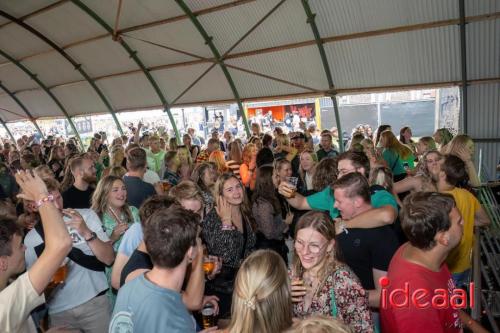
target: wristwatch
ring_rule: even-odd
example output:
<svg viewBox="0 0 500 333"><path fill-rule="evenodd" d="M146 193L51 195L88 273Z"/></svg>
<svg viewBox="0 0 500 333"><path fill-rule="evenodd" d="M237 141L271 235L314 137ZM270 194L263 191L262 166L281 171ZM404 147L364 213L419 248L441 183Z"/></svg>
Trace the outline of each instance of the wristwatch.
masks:
<svg viewBox="0 0 500 333"><path fill-rule="evenodd" d="M86 242L90 242L96 239L97 239L97 234L95 232L91 232L91 237L87 239L85 239Z"/></svg>

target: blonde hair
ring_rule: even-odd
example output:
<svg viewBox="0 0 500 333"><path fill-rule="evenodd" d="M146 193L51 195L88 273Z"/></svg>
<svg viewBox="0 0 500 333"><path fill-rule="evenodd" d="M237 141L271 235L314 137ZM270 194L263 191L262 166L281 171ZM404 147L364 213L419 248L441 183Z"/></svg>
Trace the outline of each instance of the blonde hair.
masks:
<svg viewBox="0 0 500 333"><path fill-rule="evenodd" d="M248 164L250 163L252 156L252 150L257 150L257 146L256 145L252 143L248 143L244 148L242 154L242 159L243 163Z"/></svg>
<svg viewBox="0 0 500 333"><path fill-rule="evenodd" d="M336 233L334 224L329 215L324 212L318 211L310 211L301 216L295 228L295 235L294 239L297 239L298 232L303 229L310 228L318 232L329 242L336 239L335 238ZM331 253L327 253L322 260L320 269L318 273L318 280L323 281L326 276L337 268L338 261L337 263L335 252L337 248L337 243ZM302 264L295 248L294 250L291 267L292 271L292 274L300 278L302 278L304 271Z"/></svg>
<svg viewBox="0 0 500 333"><path fill-rule="evenodd" d="M352 333L352 330L348 326L336 319L326 316L321 316L312 316L299 321L295 323L291 329L284 332L286 333Z"/></svg>
<svg viewBox="0 0 500 333"><path fill-rule="evenodd" d="M289 146L290 146L290 140L287 134L281 133L276 136L276 141L280 140L282 144L282 145Z"/></svg>
<svg viewBox="0 0 500 333"><path fill-rule="evenodd" d="M228 169L225 160L224 152L220 151L221 150L216 150L211 153L209 157L208 161L215 164L216 168L219 173L225 173Z"/></svg>
<svg viewBox="0 0 500 333"><path fill-rule="evenodd" d="M427 148L425 151L433 150L437 149L435 139L429 136L424 136L426 137L421 137L418 141L418 143L420 143L424 144Z"/></svg>
<svg viewBox="0 0 500 333"><path fill-rule="evenodd" d="M457 151L461 149L465 148L468 143L473 142L469 135L461 134L456 136L447 144L446 149L446 154L457 155Z"/></svg>
<svg viewBox="0 0 500 333"><path fill-rule="evenodd" d="M269 250L258 250L245 259L237 274L234 287L231 314L232 319L229 328L229 333L270 333L281 332L292 326L292 308L289 281L285 264L283 260L276 252Z"/></svg>
<svg viewBox="0 0 500 333"><path fill-rule="evenodd" d="M382 186L390 193L392 193L393 183L393 176L392 172L388 167L382 166L377 166L379 167L372 168L370 172L369 180L369 184L372 185L378 185Z"/></svg>
<svg viewBox="0 0 500 333"><path fill-rule="evenodd" d="M40 165L35 168L34 171L40 178L45 179L49 178L54 179L55 179L55 176L53 172L48 165L44 164L45 165Z"/></svg>
<svg viewBox="0 0 500 333"><path fill-rule="evenodd" d="M201 193L201 189L192 181L187 180L181 182L175 186L171 188L168 194L168 197L173 200L180 204L182 200L197 200L201 203L203 208L204 204L203 197Z"/></svg>
<svg viewBox="0 0 500 333"><path fill-rule="evenodd" d="M380 141L384 142L384 148L386 148L392 150L397 153L400 157L401 159L405 160L411 156L412 154L412 150L408 147L400 142L393 133L389 130L386 130L382 132L380 137Z"/></svg>
<svg viewBox="0 0 500 333"><path fill-rule="evenodd" d="M185 154L188 166L189 166L191 170L193 166L193 162L191 154L187 146L177 146L177 155L179 158L179 152L181 152L183 150ZM180 161L182 166L184 164L183 161Z"/></svg>
<svg viewBox="0 0 500 333"><path fill-rule="evenodd" d="M318 159L316 154L313 150L309 149L305 149L300 155L299 160L300 161L303 155L308 154L310 155L313 162L313 165L310 171L308 172L312 175L314 175L316 166L318 163ZM304 171L302 167L302 163L299 163L299 175L304 183L305 184L306 182L306 178L305 180L306 175L306 171Z"/></svg>
<svg viewBox="0 0 500 333"><path fill-rule="evenodd" d="M116 145L111 148L110 157L110 167L115 167L122 166L123 161L125 158L125 151L123 147L118 145Z"/></svg>
<svg viewBox="0 0 500 333"><path fill-rule="evenodd" d="M111 168L109 171L108 175L119 177L120 179L124 177L124 176L127 172L127 171L124 167L120 166L113 166L115 167L111 167Z"/></svg>
<svg viewBox="0 0 500 333"><path fill-rule="evenodd" d="M95 190L92 196L92 202L91 209L102 219L108 208L108 198L113 186L113 183L118 180L123 183L123 181L120 177L109 175L99 181ZM129 223L133 222L133 217L129 205L125 202L123 210Z"/></svg>

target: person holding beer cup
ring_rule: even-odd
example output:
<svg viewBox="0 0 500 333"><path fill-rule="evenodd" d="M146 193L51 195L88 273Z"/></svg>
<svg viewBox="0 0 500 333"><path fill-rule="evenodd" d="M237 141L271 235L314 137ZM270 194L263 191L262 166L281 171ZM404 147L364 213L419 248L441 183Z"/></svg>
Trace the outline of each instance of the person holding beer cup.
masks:
<svg viewBox="0 0 500 333"><path fill-rule="evenodd" d="M330 217L325 212L310 211L300 218L295 230L294 256L290 274L291 282L290 292L293 304L293 313L295 317L304 318L313 315L325 315L337 318L349 326L355 332L374 332L372 317L368 302L368 294L363 288L357 277L347 265L339 261L335 248L335 229L334 224Z"/></svg>
<svg viewBox="0 0 500 333"><path fill-rule="evenodd" d="M201 235L209 255L217 256L222 259L222 267L219 273L213 279L209 279L206 284L206 294L216 295L219 299L220 313L220 319L226 319L230 316L231 302L235 277L242 260L251 253L255 245L256 237L252 226L253 222L252 213L249 207L244 187L240 180L234 174L222 174L218 179L214 188L214 195L217 206L209 212L202 222L202 230Z"/></svg>
<svg viewBox="0 0 500 333"><path fill-rule="evenodd" d="M16 180L22 190L18 197L36 203L45 236L45 246L42 253L30 268L7 286L7 282L12 278L25 270L24 252L26 248L22 243L23 233L14 219L4 216L0 220L0 254L1 252L0 263L3 268L0 272L0 331L5 332L30 331L36 330L30 312L45 302L43 291L52 280L53 276L59 268L72 246L72 242L60 212L42 179L37 175L32 175L30 171L19 171L16 175Z"/></svg>

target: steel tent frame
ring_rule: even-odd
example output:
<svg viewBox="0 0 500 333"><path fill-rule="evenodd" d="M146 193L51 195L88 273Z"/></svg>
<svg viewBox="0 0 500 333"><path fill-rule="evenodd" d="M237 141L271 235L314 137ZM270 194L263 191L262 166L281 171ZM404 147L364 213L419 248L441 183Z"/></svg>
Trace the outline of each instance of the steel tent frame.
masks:
<svg viewBox="0 0 500 333"><path fill-rule="evenodd" d="M137 55L137 52L132 49L122 38L118 38L117 41L126 51L129 55L139 67L144 74L158 96L162 104L164 112L166 112L168 116L172 126L175 133L176 138L179 143L180 137L174 118L170 110L170 106L154 78L152 76L149 71ZM113 28L104 21L100 16L87 6L83 2L79 0L70 0L74 4L96 21L97 23L112 35L114 34Z"/></svg>
<svg viewBox="0 0 500 333"><path fill-rule="evenodd" d="M63 105L58 99L50 90L37 76L37 74L31 72L28 68L11 56L4 51L0 49L0 55L4 57L14 64L33 80L46 92L53 101L60 109L68 121L77 138L80 145L83 150L84 146L80 136L73 121L69 115L67 111Z"/></svg>

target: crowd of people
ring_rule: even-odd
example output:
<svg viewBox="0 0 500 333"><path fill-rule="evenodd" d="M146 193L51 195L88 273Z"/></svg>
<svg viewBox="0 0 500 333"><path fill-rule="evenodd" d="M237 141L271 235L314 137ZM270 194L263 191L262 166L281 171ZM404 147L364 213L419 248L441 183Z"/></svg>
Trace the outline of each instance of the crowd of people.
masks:
<svg viewBox="0 0 500 333"><path fill-rule="evenodd" d="M3 140L0 150L0 332L221 332L225 333L326 332L459 332L465 327L474 332L486 332L479 323L471 319L464 304L457 307L429 305L437 290L465 290L469 288L474 227L486 227L491 222L473 192L480 184L473 161L474 143L466 134L453 136L447 129L440 129L433 135L413 140L410 127L403 127L397 136L389 125L382 125L375 131L363 125L354 130L344 153L336 145L338 133L323 129L316 141L309 130L285 133L277 126L272 133L262 133L259 124L253 123L249 140L235 139L230 132L214 131L205 146L189 131L182 136L182 143L152 133L142 134L140 123L131 135L108 140L97 132L84 153L73 139L47 138L41 144L24 136L15 143ZM392 295L406 289L407 296L424 289L403 306L404 299Z"/></svg>

